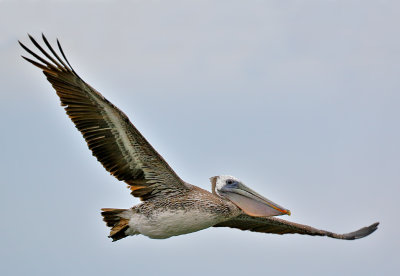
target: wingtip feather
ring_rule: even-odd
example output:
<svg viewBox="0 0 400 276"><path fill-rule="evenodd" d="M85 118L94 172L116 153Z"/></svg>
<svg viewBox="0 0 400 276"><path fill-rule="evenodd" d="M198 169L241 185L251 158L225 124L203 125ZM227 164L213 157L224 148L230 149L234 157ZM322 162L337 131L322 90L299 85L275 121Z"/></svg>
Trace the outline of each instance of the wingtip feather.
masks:
<svg viewBox="0 0 400 276"><path fill-rule="evenodd" d="M376 222L370 225L371 226L364 227L356 231L346 234L343 235L343 239L349 240L353 240L362 238L367 236L371 234L377 230L378 228L379 222Z"/></svg>

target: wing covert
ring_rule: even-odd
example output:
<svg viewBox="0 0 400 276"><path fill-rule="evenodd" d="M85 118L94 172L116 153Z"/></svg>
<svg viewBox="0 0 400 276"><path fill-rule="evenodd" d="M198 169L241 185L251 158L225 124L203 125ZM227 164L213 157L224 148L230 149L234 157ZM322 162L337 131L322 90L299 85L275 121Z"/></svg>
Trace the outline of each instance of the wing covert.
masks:
<svg viewBox="0 0 400 276"><path fill-rule="evenodd" d="M66 112L83 136L93 154L106 170L118 179L128 183L133 195L145 200L158 195L183 192L189 189L162 157L146 140L129 120L127 116L77 75L70 65L58 41L58 47L64 59L60 58L51 46L46 37L42 35L43 40L52 55L46 51L29 35L30 40L47 59L41 57L19 42L22 47L39 61L38 62L23 56L24 59L43 70L46 77L56 91Z"/></svg>

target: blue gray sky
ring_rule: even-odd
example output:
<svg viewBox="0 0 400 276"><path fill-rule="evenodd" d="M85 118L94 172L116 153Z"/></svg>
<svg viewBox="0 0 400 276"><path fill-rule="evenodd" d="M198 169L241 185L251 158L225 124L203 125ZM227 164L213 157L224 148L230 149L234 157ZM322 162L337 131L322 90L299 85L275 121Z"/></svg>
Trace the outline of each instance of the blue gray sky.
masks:
<svg viewBox="0 0 400 276"><path fill-rule="evenodd" d="M398 1L81 1L0 1L0 72L2 88L0 92L1 206L0 267L3 275L187 275L245 275L262 274L303 275L392 275L399 270L399 235L400 149L399 108L400 38L398 34L400 5ZM153 240L140 236L132 237L113 243L107 238L108 230L100 217L100 207L128 208L138 203L121 183L109 175L91 154L81 136L64 113L54 92L41 72L20 58L23 53L16 40L29 44L26 32L38 38L43 31L52 42L59 38L70 61L79 75L125 112L142 133L183 179L208 190L208 177L221 174L233 174L256 191L293 212L289 220L341 233L381 221L379 230L365 239L349 241L294 235L276 236L229 229L210 229L165 240Z"/></svg>

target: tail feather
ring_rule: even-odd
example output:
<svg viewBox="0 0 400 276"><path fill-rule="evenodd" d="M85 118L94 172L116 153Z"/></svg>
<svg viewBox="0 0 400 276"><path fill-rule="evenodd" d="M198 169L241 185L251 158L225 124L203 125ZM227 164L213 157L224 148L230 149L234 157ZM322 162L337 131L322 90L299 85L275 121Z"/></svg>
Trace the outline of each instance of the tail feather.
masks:
<svg viewBox="0 0 400 276"><path fill-rule="evenodd" d="M129 236L124 232L129 229L129 219L123 218L122 213L129 210L125 209L124 209L103 208L101 214L103 216L103 220L105 221L107 226L111 227L111 229L109 237L113 239L113 242Z"/></svg>

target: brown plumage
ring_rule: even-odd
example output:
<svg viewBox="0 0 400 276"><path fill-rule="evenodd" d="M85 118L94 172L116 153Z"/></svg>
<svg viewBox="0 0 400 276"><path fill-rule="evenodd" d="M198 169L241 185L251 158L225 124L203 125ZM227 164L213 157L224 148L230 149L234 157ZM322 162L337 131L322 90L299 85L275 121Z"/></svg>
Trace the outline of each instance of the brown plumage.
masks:
<svg viewBox="0 0 400 276"><path fill-rule="evenodd" d="M106 223L111 229L109 237L115 241L130 235L142 234L152 238L164 238L194 232L210 227L228 227L264 233L285 234L293 233L309 235L316 235L349 240L365 237L376 230L378 223L347 234L337 234L303 225L269 217L284 214L290 215L290 211L276 204L253 191L236 178L229 176L211 177L212 193L182 181L166 162L131 123L126 115L80 78L68 61L58 41L57 45L63 59L54 50L43 34L42 39L50 52L46 51L29 35L30 40L47 59L41 57L19 42L22 47L39 61L24 57L24 59L41 69L55 90L67 114L83 136L93 154L110 174L127 183L133 196L140 198L144 202L129 209L120 209L104 208L101 213Z"/></svg>
<svg viewBox="0 0 400 276"><path fill-rule="evenodd" d="M326 236L337 239L353 240L367 236L376 230L379 223L375 223L367 227L365 227L353 232L345 234L338 234L327 231L314 228L309 226L287 221L277 218L271 217L267 218L259 217L253 217L246 214L243 214L230 220L214 225L214 227L227 227L261 233L284 234L296 234L316 236Z"/></svg>
<svg viewBox="0 0 400 276"><path fill-rule="evenodd" d="M44 35L42 35L43 40L58 62L53 58L30 36L29 37L33 43L50 61L43 59L20 42L22 47L44 64L40 64L28 58L22 57L41 69L55 90L61 101L61 105L65 107L66 112L83 136L93 154L106 170L116 177L130 185L132 195L143 200L150 198L159 193L174 193L187 190L183 182L157 152L131 123L126 115L106 99L98 92L79 77L72 68L64 54L60 44L57 39L57 43L65 62L58 56Z"/></svg>
<svg viewBox="0 0 400 276"><path fill-rule="evenodd" d="M116 241L126 237L125 231L129 228L129 220L124 218L121 218L121 214L126 211L128 210L126 209L119 209L107 208L103 208L101 214L103 216L103 220L105 221L107 226L111 228L111 229L109 237L113 239L113 241Z"/></svg>

